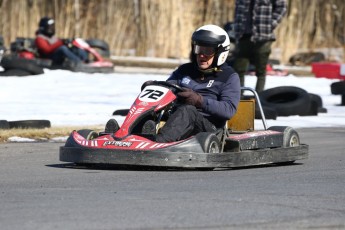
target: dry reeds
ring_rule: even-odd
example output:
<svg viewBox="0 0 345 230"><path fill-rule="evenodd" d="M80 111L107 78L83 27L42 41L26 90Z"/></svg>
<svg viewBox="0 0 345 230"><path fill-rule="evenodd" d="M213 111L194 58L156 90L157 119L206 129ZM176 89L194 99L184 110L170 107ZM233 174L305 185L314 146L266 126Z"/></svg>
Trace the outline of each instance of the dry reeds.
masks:
<svg viewBox="0 0 345 230"><path fill-rule="evenodd" d="M50 16L56 19L56 25L57 35L65 38L78 37L103 39L109 43L113 55L127 55L181 58L187 58L189 54L191 33L199 26L210 23L222 26L233 19L235 0L194 0L188 1L178 0L50 0L0 0L0 34L4 37L6 46L17 37L34 37L39 19L44 16ZM310 1L288 0L288 12L276 31L277 40L272 47L281 49L278 58L286 62L291 55L298 51L305 50L314 50L327 47L343 47L345 42L345 2L341 0L314 0Z"/></svg>
<svg viewBox="0 0 345 230"><path fill-rule="evenodd" d="M87 127L75 126L71 127L65 126L58 126L49 128L41 129L35 129L31 128L27 129L23 129L19 128L0 130L0 143L7 142L10 137L18 137L44 141L45 140L50 140L54 138L65 137L69 136L72 131L75 130L85 129L85 128L97 131L98 132L102 131L104 127L97 126Z"/></svg>

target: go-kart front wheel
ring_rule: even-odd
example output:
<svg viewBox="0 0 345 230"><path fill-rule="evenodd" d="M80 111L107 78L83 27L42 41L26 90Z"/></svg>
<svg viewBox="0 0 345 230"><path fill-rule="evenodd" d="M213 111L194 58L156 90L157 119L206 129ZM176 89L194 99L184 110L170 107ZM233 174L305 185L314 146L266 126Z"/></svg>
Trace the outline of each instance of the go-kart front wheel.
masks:
<svg viewBox="0 0 345 230"><path fill-rule="evenodd" d="M278 131L283 133L283 143L282 147L295 147L300 145L300 141L299 136L296 130L291 127L287 126L273 126L268 128L270 130ZM287 161L285 162L281 162L275 164L282 165L289 165L294 163L296 161Z"/></svg>
<svg viewBox="0 0 345 230"><path fill-rule="evenodd" d="M218 138L215 134L206 132L203 132L198 134L197 133L196 137L203 149L205 153L213 153L215 154L220 153L220 142ZM203 171L210 171L214 169L215 168L211 168L205 167L207 168L198 168L198 170Z"/></svg>
<svg viewBox="0 0 345 230"><path fill-rule="evenodd" d="M206 132L203 132L198 134L197 133L196 137L203 149L205 153L220 153L220 142L218 138L215 134Z"/></svg>
<svg viewBox="0 0 345 230"><path fill-rule="evenodd" d="M91 140L96 138L100 135L97 132L89 129L81 129L83 130L79 130L76 132L87 140Z"/></svg>
<svg viewBox="0 0 345 230"><path fill-rule="evenodd" d="M300 145L300 141L298 133L292 127L286 126L273 126L268 128L270 130L278 131L283 133L283 146L281 147L293 147L298 146Z"/></svg>

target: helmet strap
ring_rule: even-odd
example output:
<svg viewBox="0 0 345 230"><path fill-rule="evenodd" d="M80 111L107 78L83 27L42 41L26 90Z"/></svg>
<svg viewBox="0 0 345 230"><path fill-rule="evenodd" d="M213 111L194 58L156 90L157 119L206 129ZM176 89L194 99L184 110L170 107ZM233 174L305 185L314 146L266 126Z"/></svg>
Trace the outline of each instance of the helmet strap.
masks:
<svg viewBox="0 0 345 230"><path fill-rule="evenodd" d="M215 72L219 72L222 70L217 67L211 67L213 68L204 69L206 70L198 68L200 72L204 73L205 74L209 74Z"/></svg>

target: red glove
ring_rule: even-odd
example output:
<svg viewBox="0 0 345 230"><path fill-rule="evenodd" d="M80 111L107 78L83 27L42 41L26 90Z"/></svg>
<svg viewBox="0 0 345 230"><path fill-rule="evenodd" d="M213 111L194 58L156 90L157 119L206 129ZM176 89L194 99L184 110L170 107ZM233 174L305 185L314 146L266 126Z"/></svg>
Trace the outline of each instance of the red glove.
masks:
<svg viewBox="0 0 345 230"><path fill-rule="evenodd" d="M203 99L203 97L202 96L191 89L187 88L183 88L184 91L178 93L177 95L182 98L185 103L190 105L194 105L195 107L200 108L202 107Z"/></svg>

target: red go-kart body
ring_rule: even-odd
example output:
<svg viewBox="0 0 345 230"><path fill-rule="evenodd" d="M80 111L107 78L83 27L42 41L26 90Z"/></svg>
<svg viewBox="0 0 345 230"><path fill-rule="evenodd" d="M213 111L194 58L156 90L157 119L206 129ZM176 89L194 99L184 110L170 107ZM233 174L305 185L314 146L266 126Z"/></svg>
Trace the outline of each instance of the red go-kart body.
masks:
<svg viewBox="0 0 345 230"><path fill-rule="evenodd" d="M240 167L276 163L292 163L297 160L306 159L308 152L308 146L299 143L299 137L296 131L290 127L280 126L272 127L265 130L240 133L232 133L227 127L215 133L203 132L180 141L168 143L159 143L154 141L154 135L143 134L141 130L144 122L150 119L155 121L157 125L157 132L159 132L159 126L167 120L171 111L177 102L176 92L182 90L179 86L163 81L145 87L135 100L119 130L113 133L96 132L92 130L85 130L73 131L64 146L60 147L60 161L87 164L105 164L139 166L151 166L174 168L205 168L209 169L218 168Z"/></svg>

